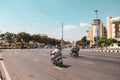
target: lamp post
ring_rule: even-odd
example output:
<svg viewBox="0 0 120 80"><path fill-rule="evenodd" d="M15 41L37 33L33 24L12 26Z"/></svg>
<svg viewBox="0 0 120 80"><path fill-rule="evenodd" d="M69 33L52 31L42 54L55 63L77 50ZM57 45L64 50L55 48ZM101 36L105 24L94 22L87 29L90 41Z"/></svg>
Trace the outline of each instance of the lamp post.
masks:
<svg viewBox="0 0 120 80"><path fill-rule="evenodd" d="M62 42L63 40L63 21L62 23Z"/></svg>
<svg viewBox="0 0 120 80"><path fill-rule="evenodd" d="M62 23L62 34L61 43L61 47L62 49L64 45L63 42L64 42L63 37L63 21Z"/></svg>

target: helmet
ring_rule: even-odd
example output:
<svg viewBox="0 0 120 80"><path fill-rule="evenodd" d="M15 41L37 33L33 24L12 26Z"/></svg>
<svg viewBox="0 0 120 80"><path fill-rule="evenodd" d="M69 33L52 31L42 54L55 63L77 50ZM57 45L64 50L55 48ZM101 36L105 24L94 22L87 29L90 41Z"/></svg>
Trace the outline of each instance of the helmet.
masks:
<svg viewBox="0 0 120 80"><path fill-rule="evenodd" d="M56 45L55 48L58 48L58 45Z"/></svg>
<svg viewBox="0 0 120 80"><path fill-rule="evenodd" d="M55 48L60 49L61 48L60 45L56 45Z"/></svg>

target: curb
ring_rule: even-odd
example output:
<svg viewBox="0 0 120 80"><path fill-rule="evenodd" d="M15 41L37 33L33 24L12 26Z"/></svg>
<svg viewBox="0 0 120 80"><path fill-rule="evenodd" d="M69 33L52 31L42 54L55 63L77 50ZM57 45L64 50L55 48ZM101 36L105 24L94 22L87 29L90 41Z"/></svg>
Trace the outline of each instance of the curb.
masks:
<svg viewBox="0 0 120 80"><path fill-rule="evenodd" d="M2 74L0 70L0 80L3 80Z"/></svg>
<svg viewBox="0 0 120 80"><path fill-rule="evenodd" d="M88 49L83 49L79 51L92 51L96 52L94 51L99 52L113 52L117 53L120 52L120 50L100 50L96 49L98 50L92 49L94 50Z"/></svg>
<svg viewBox="0 0 120 80"><path fill-rule="evenodd" d="M0 80L6 80L4 72L1 70L0 71Z"/></svg>

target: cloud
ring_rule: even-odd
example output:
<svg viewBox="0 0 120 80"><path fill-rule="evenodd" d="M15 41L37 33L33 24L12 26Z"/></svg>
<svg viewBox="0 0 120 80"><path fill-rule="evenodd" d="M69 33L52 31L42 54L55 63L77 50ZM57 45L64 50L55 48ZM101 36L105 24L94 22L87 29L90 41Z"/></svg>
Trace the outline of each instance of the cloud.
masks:
<svg viewBox="0 0 120 80"><path fill-rule="evenodd" d="M77 29L77 27L75 26L69 25L65 25L64 27L64 31L69 31Z"/></svg>
<svg viewBox="0 0 120 80"><path fill-rule="evenodd" d="M89 24L87 23L80 23L80 26L83 27L89 26Z"/></svg>
<svg viewBox="0 0 120 80"><path fill-rule="evenodd" d="M53 33L50 35L57 35L57 33Z"/></svg>

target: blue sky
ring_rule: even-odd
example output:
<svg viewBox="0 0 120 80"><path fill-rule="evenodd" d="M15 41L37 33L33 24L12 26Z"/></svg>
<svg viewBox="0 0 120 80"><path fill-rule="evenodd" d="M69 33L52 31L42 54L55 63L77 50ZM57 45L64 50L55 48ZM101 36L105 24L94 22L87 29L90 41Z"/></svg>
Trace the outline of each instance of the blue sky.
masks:
<svg viewBox="0 0 120 80"><path fill-rule="evenodd" d="M106 17L109 16L116 17L120 16L120 0L0 0L0 27L1 33L10 32L16 33L24 31L29 33L32 34L45 34L49 36L54 38L61 39L61 24L63 21L64 25L64 40L69 40L71 41L76 40L80 40L82 37L86 35L86 31L87 31L89 27L88 25L92 23L95 18L95 14L94 10L98 10L98 18L100 18L103 24L106 26Z"/></svg>

